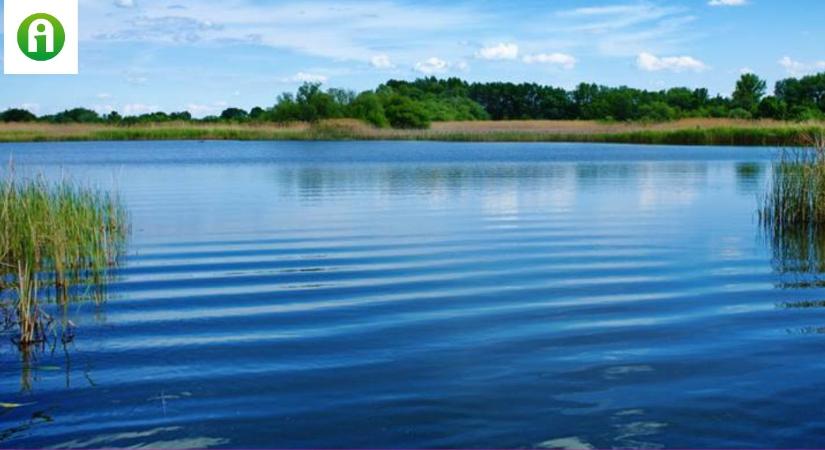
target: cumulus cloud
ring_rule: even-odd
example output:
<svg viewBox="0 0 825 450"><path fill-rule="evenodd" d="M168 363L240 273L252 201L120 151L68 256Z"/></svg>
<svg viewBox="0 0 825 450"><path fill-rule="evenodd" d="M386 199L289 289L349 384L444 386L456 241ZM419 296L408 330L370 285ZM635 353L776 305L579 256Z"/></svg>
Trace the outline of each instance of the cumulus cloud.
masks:
<svg viewBox="0 0 825 450"><path fill-rule="evenodd" d="M742 6L748 4L747 0L711 0L707 3L711 6Z"/></svg>
<svg viewBox="0 0 825 450"><path fill-rule="evenodd" d="M568 70L575 68L577 61L573 56L562 53L551 53L549 54L543 53L531 54L523 56L523 61L528 64L545 64L556 65Z"/></svg>
<svg viewBox="0 0 825 450"><path fill-rule="evenodd" d="M518 58L519 50L518 44L510 43L500 43L496 45L482 48L476 53L476 58L487 60L514 60Z"/></svg>
<svg viewBox="0 0 825 450"><path fill-rule="evenodd" d="M418 72L428 75L437 74L446 72L449 68L449 63L443 60L436 57L432 57L424 61L421 61L415 64L414 69Z"/></svg>
<svg viewBox="0 0 825 450"><path fill-rule="evenodd" d="M294 75L290 77L282 79L283 82L302 83L325 83L328 81L328 77L320 74L316 74L304 72L299 72Z"/></svg>
<svg viewBox="0 0 825 450"><path fill-rule="evenodd" d="M795 60L788 56L785 56L777 62L786 70L788 74L795 76L800 76L823 70L825 70L825 61L820 61L808 63Z"/></svg>
<svg viewBox="0 0 825 450"><path fill-rule="evenodd" d="M658 57L650 53L644 52L637 56L637 66L641 69L647 71L660 71L664 70L676 72L688 71L701 72L708 68L706 64L701 61L690 56Z"/></svg>
<svg viewBox="0 0 825 450"><path fill-rule="evenodd" d="M378 69L391 69L395 67L395 66L391 61L388 55L382 54L380 55L376 55L371 58L370 61L371 66Z"/></svg>

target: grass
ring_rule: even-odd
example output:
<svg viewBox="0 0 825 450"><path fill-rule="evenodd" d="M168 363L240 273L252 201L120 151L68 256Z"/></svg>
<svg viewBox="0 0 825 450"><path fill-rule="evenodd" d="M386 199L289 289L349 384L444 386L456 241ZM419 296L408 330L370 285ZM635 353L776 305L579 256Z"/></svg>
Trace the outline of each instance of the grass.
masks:
<svg viewBox="0 0 825 450"><path fill-rule="evenodd" d="M324 121L313 125L301 123L285 125L269 124L201 124L184 122L130 126L29 124L0 124L0 142L63 141L187 140L414 140L460 142L588 142L681 145L791 146L804 145L806 136L825 130L825 122L796 123L767 120L755 121L724 119L692 119L663 123L609 123L590 121L504 121L444 122L434 123L430 130L377 129L356 120L342 119Z"/></svg>
<svg viewBox="0 0 825 450"><path fill-rule="evenodd" d="M43 303L52 299L64 306L79 295L78 287L102 287L107 269L116 263L127 234L127 216L117 196L97 190L81 187L64 180L56 183L50 183L41 178L20 180L16 178L13 169L9 169L0 187L0 299L10 304L14 317L10 322L18 329L17 342L22 346L43 341L52 318L41 308Z"/></svg>
<svg viewBox="0 0 825 450"><path fill-rule="evenodd" d="M782 272L825 272L825 135L818 133L808 136L809 149L786 153L778 163L774 165L772 180L759 213L760 222L771 242L775 259Z"/></svg>

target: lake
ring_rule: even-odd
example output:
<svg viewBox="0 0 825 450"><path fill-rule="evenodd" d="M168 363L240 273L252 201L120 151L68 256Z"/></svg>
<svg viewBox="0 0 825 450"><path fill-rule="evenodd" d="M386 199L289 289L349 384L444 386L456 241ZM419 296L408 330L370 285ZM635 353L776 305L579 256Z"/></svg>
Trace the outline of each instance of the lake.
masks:
<svg viewBox="0 0 825 450"><path fill-rule="evenodd" d="M120 192L131 214L132 235L125 258L109 286L107 303L71 305L77 336L64 347L59 341L24 358L5 336L0 344L0 402L21 404L0 410L0 446L7 447L573 447L822 447L825 443L825 303L818 277L791 271L761 234L756 213L777 149L658 147L580 144L490 144L375 142L100 142L1 145L0 157L21 173L65 177Z"/></svg>

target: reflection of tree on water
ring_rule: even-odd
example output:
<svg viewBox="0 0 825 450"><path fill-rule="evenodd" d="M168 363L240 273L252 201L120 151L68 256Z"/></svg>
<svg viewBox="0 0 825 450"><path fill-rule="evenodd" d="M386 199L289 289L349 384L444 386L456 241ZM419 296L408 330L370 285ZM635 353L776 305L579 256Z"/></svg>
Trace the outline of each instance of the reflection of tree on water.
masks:
<svg viewBox="0 0 825 450"><path fill-rule="evenodd" d="M754 162L744 162L736 164L736 175L737 189L743 193L756 193L762 184L762 180L764 169L762 164Z"/></svg>

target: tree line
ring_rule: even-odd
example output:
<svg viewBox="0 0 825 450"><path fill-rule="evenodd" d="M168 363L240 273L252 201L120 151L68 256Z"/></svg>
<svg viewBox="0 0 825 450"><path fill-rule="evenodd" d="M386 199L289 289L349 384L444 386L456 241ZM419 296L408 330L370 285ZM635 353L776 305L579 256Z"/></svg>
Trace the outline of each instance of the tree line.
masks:
<svg viewBox="0 0 825 450"><path fill-rule="evenodd" d="M772 95L767 95L767 83L755 74L743 74L730 97L710 96L707 89L692 89L680 87L656 91L582 83L572 90L532 83L491 82L487 83L470 83L458 78L439 79L434 77L423 78L413 81L391 80L372 90L361 92L333 88L325 90L317 83L305 83L294 93L283 93L270 108L255 107L248 111L240 108L227 108L219 115L194 120L189 112L160 112L124 117L115 111L104 115L86 108L77 108L39 117L24 109L10 109L0 113L0 122L105 123L119 125L167 122L203 122L262 123L315 122L326 119L345 118L359 119L378 127L411 128L426 128L435 121L480 120L541 120L668 121L683 118L726 118L749 119L764 118L801 121L825 119L825 72L800 78L789 78L777 82Z"/></svg>

